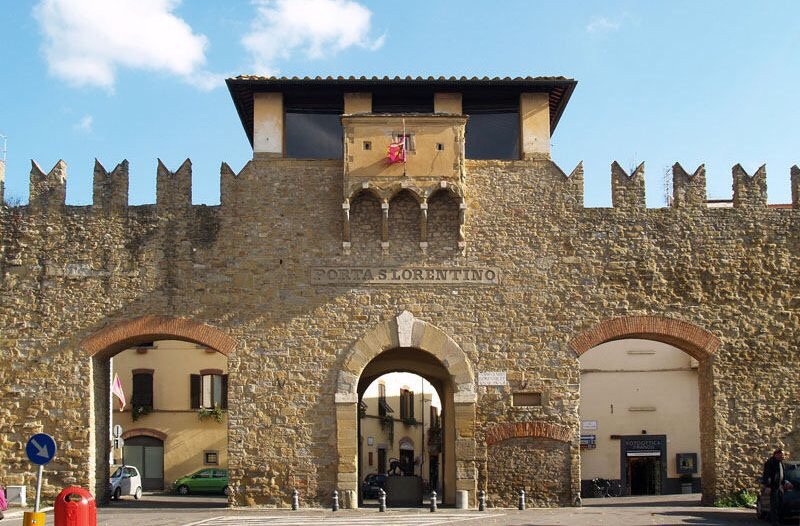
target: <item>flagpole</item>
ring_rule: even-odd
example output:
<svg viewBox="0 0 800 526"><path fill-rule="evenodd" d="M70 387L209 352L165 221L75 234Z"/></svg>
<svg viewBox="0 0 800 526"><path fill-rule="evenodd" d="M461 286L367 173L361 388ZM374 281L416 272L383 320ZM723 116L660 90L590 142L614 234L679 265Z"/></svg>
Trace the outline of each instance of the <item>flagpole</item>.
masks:
<svg viewBox="0 0 800 526"><path fill-rule="evenodd" d="M403 117L402 121L403 127L403 158L404 170L403 177L407 176L406 166L408 150L407 145L409 141L406 133L406 129L405 120Z"/></svg>

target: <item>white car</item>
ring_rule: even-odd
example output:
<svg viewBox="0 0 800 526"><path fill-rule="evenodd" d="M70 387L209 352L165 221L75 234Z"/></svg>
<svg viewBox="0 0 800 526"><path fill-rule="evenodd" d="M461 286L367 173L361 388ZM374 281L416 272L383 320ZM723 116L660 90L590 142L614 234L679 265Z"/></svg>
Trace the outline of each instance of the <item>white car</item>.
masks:
<svg viewBox="0 0 800 526"><path fill-rule="evenodd" d="M111 476L109 480L108 489L108 494L113 500L118 500L123 496L127 496L132 495L137 500L141 498L142 494L142 485L140 473L136 467L125 465L117 468Z"/></svg>

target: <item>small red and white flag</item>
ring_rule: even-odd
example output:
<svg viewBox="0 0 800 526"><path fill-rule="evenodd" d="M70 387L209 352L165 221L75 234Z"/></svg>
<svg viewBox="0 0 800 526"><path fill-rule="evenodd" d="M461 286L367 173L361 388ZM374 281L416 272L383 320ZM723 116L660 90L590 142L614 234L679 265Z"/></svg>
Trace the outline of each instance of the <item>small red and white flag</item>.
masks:
<svg viewBox="0 0 800 526"><path fill-rule="evenodd" d="M117 373L115 373L111 389L112 395L116 396L119 400L120 404L120 411L123 411L126 404L126 400L125 396L121 382Z"/></svg>

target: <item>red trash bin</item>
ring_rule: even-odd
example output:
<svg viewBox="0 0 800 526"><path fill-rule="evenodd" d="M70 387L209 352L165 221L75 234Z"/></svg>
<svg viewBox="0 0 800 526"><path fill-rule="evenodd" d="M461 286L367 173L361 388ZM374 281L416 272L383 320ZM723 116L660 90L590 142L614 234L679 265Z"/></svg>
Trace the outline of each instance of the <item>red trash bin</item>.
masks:
<svg viewBox="0 0 800 526"><path fill-rule="evenodd" d="M54 510L54 522L55 526L96 526L97 522L96 503L94 498L89 491L83 488L75 486L70 486L61 491L55 501Z"/></svg>

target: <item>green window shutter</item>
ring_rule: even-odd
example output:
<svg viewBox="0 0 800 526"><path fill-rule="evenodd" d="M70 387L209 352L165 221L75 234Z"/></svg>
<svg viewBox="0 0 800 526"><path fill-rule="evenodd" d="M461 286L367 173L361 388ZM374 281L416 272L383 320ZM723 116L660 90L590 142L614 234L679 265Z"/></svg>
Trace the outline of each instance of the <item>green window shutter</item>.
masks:
<svg viewBox="0 0 800 526"><path fill-rule="evenodd" d="M222 375L222 384L221 401L222 409L228 409L228 375Z"/></svg>
<svg viewBox="0 0 800 526"><path fill-rule="evenodd" d="M201 375L192 374L190 377L190 397L191 409L199 409L200 407Z"/></svg>

